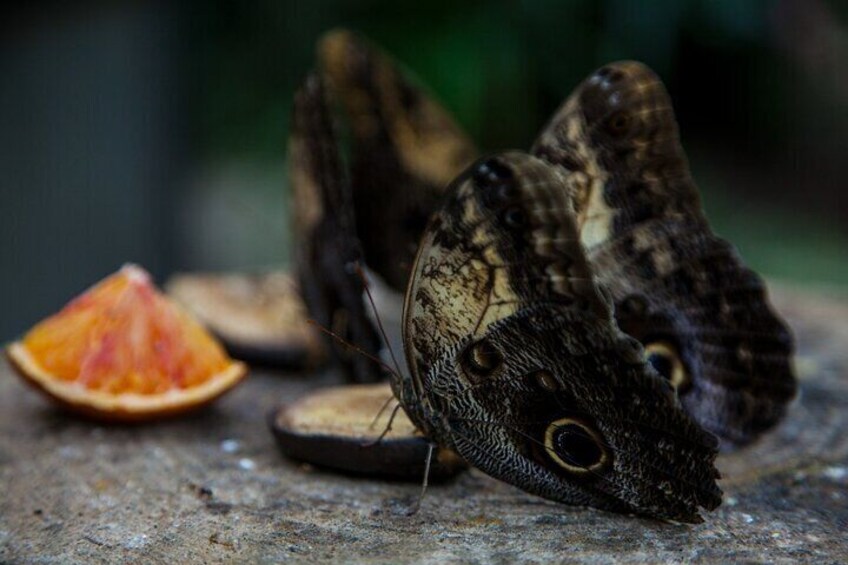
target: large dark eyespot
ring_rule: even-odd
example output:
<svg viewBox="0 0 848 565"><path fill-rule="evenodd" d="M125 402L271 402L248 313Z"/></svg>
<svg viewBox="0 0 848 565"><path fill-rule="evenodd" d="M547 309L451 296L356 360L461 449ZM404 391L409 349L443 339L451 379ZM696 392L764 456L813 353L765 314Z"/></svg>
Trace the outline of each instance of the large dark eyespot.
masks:
<svg viewBox="0 0 848 565"><path fill-rule="evenodd" d="M647 362L680 393L685 391L690 383L690 379L687 371L675 347L671 344L665 341L656 341L647 344L645 348L645 357Z"/></svg>
<svg viewBox="0 0 848 565"><path fill-rule="evenodd" d="M501 353L488 341L484 339L473 343L466 348L462 357L463 364L466 370L473 375L479 377L484 377L489 375L499 368L503 361Z"/></svg>
<svg viewBox="0 0 848 565"><path fill-rule="evenodd" d="M504 223L511 228L518 229L523 228L527 223L527 217L523 209L517 206L513 206L506 209L502 215Z"/></svg>
<svg viewBox="0 0 848 565"><path fill-rule="evenodd" d="M551 423L545 431L545 446L550 458L560 466L571 473L582 474L594 472L605 466L611 458L600 434L582 422L571 418L562 418Z"/></svg>

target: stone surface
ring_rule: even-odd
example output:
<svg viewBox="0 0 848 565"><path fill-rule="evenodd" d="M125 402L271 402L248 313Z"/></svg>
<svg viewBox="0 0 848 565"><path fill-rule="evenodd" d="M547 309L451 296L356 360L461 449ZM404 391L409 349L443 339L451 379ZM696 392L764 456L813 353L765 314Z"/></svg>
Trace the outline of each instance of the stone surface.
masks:
<svg viewBox="0 0 848 565"><path fill-rule="evenodd" d="M8 368L0 365L0 562L110 563L115 562L173 563L354 561L359 562L504 562L719 561L740 560L831 563L848 561L848 313L848 300L780 289L774 299L794 327L799 343L800 396L780 428L755 447L719 458L726 500L698 526L676 525L547 502L472 471L447 484L430 487L420 512L410 517L403 513L416 498L420 486L344 477L286 461L278 452L264 419L272 407L334 380L333 375L295 377L259 371L216 405L195 416L161 424L131 427L108 427L81 421L53 408L13 376Z"/></svg>

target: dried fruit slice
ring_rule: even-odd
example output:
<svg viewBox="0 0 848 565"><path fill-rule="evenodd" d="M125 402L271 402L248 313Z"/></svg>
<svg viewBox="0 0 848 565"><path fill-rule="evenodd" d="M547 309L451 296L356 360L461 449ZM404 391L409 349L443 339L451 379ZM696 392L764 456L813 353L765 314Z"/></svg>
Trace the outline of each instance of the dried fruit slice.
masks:
<svg viewBox="0 0 848 565"><path fill-rule="evenodd" d="M231 360L217 341L181 308L157 292L148 274L138 266L128 265L73 300L59 312L34 326L22 340L9 345L6 353L23 378L56 401L79 413L110 421L142 421L183 412L206 404L230 389L246 375L246 365Z"/></svg>
<svg viewBox="0 0 848 565"><path fill-rule="evenodd" d="M185 306L220 339L233 356L253 364L296 370L307 370L317 366L324 361L326 354L323 340L317 330L307 323L308 316L296 282L287 272L270 272L261 274L179 274L170 279L165 287L169 295Z"/></svg>
<svg viewBox="0 0 848 565"><path fill-rule="evenodd" d="M415 481L421 481L424 475L429 443L416 429L402 410L397 413L390 431L379 443L375 443L388 421L390 410L386 410L375 423L375 417L393 393L387 383L369 385L351 385L321 389L277 410L270 415L269 424L283 453L291 458L348 473ZM451 450L436 448L433 454L430 478L437 481L453 476L467 467L466 463Z"/></svg>

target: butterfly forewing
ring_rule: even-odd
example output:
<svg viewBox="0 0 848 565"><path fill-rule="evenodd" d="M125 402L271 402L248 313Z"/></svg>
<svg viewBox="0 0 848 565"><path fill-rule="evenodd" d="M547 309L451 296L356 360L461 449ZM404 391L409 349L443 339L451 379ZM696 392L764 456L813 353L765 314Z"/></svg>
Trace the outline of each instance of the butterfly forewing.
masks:
<svg viewBox="0 0 848 565"><path fill-rule="evenodd" d="M551 190L551 182L562 181L561 175L540 161L518 153L509 154L482 160L457 179L442 207L434 216L422 240L407 293L404 313L405 341L409 362L425 373L430 351L444 349L483 334L491 323L509 316L528 303L560 303L588 308L609 316L609 308L594 281L579 242L570 202L564 190Z"/></svg>

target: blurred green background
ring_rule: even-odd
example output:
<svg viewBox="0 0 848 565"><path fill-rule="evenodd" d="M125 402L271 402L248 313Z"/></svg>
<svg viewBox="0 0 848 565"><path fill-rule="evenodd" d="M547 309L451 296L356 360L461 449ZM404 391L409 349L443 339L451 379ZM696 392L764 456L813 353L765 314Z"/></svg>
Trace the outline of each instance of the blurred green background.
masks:
<svg viewBox="0 0 848 565"><path fill-rule="evenodd" d="M526 147L571 88L595 68L614 59L632 58L646 62L663 77L674 99L684 142L715 230L735 243L752 266L772 278L848 289L848 71L848 3L831 0L711 0L603 1L571 0L430 2L332 0L299 2L261 0L252 2L102 2L40 3L12 8L0 24L0 115L0 339L10 339L127 260L149 267L160 282L173 271L189 269L254 269L287 263L290 253L285 162L285 150L292 94L313 63L315 39L337 25L357 29L384 47L427 84L485 150Z"/></svg>

